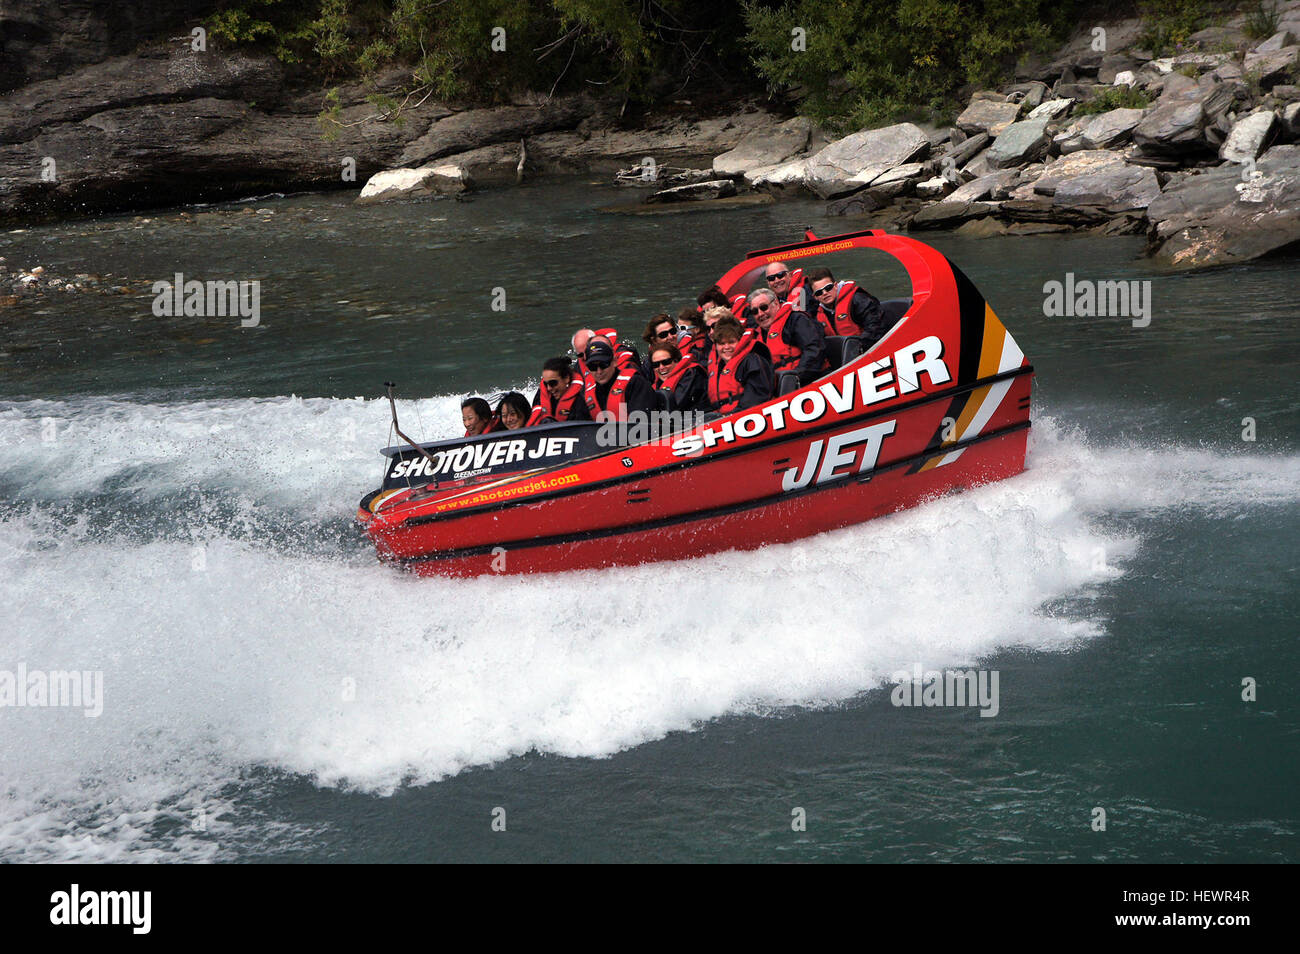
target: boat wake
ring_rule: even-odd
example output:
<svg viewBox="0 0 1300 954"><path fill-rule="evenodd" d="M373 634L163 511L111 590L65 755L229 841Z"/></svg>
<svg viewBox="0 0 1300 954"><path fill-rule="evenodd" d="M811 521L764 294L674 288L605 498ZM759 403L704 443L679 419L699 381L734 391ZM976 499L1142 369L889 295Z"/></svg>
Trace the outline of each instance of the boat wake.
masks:
<svg viewBox="0 0 1300 954"><path fill-rule="evenodd" d="M617 570L464 580L416 579L380 565L351 521L356 491L383 466L374 438L387 424L387 406L375 400L280 399L159 405L90 401L0 403L0 657L0 670L92 670L103 674L103 714L33 706L0 710L0 860L210 860L236 835L281 844L295 834L231 809L245 791L276 777L306 777L323 786L383 794L533 751L568 757L600 757L723 717L848 704L915 662L932 668L972 662L1004 648L1066 651L1106 633L1106 586L1123 575L1142 545L1131 516L1185 507L1222 516L1295 502L1300 496L1300 456L1251 455L1182 447L1091 446L1083 431L1044 415L1036 419L1025 474L941 501L793 544ZM457 397L402 402L403 420L447 423L420 436L452 436Z"/></svg>

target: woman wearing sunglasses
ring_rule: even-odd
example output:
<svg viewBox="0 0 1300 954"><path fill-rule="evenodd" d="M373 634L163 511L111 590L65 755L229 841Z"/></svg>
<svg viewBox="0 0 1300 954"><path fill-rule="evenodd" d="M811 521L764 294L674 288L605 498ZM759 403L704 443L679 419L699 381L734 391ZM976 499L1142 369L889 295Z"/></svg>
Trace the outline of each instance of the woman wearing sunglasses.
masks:
<svg viewBox="0 0 1300 954"><path fill-rule="evenodd" d="M669 411L687 412L703 408L706 401L707 374L691 354L683 355L674 344L666 344L653 349L650 356L651 365L654 372L656 393Z"/></svg>

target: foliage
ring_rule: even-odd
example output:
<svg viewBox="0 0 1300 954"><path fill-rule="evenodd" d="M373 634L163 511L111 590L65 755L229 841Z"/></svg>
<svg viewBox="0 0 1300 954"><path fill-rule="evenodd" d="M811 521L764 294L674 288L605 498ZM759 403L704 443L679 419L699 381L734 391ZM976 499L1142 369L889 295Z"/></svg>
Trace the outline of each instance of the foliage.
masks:
<svg viewBox="0 0 1300 954"><path fill-rule="evenodd" d="M1160 57L1176 53L1190 36L1206 26L1209 18L1208 6L1201 0L1146 0L1138 6L1144 22L1144 29L1138 38L1137 45L1152 52L1153 56Z"/></svg>
<svg viewBox="0 0 1300 954"><path fill-rule="evenodd" d="M1077 116L1103 113L1115 109L1125 108L1134 109L1144 109L1152 103L1152 98L1146 91L1123 84L1109 88L1099 96L1077 108L1073 114Z"/></svg>
<svg viewBox="0 0 1300 954"><path fill-rule="evenodd" d="M1279 30L1281 18L1281 13L1275 4L1267 4L1262 0L1257 0L1248 13L1242 30L1250 39L1266 39L1276 34Z"/></svg>
<svg viewBox="0 0 1300 954"><path fill-rule="evenodd" d="M1063 29L1070 5L1043 0L961 3L956 0L785 0L773 8L757 0L744 0L746 39L755 67L771 88L797 87L808 94L803 107L832 128L860 128L899 118L940 119L956 111L956 94L965 84L986 85L1005 74L1024 50L1040 50ZM806 30L806 53L793 48L792 29Z"/></svg>

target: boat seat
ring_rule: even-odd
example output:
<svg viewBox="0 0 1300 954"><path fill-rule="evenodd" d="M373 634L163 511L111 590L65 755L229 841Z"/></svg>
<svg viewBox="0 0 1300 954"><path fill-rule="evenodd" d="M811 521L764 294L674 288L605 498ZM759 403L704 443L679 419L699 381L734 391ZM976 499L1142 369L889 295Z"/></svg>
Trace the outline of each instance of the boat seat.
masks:
<svg viewBox="0 0 1300 954"><path fill-rule="evenodd" d="M777 396L785 395L791 393L800 387L799 375L795 371L789 370L782 370L777 373L776 387L775 392Z"/></svg>
<svg viewBox="0 0 1300 954"><path fill-rule="evenodd" d="M842 359L841 365L851 362L863 353L863 343L861 338L856 336L842 338L843 344L841 354Z"/></svg>
<svg viewBox="0 0 1300 954"><path fill-rule="evenodd" d="M913 298L896 298L881 301L882 312L890 319L888 327L892 327L907 311L912 306Z"/></svg>
<svg viewBox="0 0 1300 954"><path fill-rule="evenodd" d="M834 370L840 367L844 362L843 351L846 338L839 336L826 336L824 340L825 344L825 354L828 361L830 370Z"/></svg>

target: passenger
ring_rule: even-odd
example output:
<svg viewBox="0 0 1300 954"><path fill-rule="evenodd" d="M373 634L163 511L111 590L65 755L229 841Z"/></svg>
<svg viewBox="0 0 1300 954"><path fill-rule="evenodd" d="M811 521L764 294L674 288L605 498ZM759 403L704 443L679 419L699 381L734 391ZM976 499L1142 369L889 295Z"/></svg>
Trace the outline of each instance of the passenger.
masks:
<svg viewBox="0 0 1300 954"><path fill-rule="evenodd" d="M572 421L591 420L583 395L583 381L581 375L575 375L569 359L565 357L550 358L544 363L541 376L541 385L533 402L533 410L527 426L534 426L548 418L558 421Z"/></svg>
<svg viewBox="0 0 1300 954"><path fill-rule="evenodd" d="M772 290L763 288L751 293L749 297L763 341L770 352L774 371L793 370L798 374L800 385L806 385L820 376L826 367L824 336L807 314L793 309L790 303L780 304Z"/></svg>
<svg viewBox="0 0 1300 954"><path fill-rule="evenodd" d="M614 352L616 364L621 368L629 368L642 375L648 383L652 380L652 376L647 368L643 365L638 352L634 347L621 343L616 328L605 328L595 331L595 337L607 339Z"/></svg>
<svg viewBox="0 0 1300 954"><path fill-rule="evenodd" d="M667 411L687 412L703 408L706 402L708 380L706 371L689 352L684 356L675 345L667 344L655 348L651 353L651 363L656 375L655 387Z"/></svg>
<svg viewBox="0 0 1300 954"><path fill-rule="evenodd" d="M574 333L571 339L571 351L575 357L575 362L581 374L586 374L586 369L583 359L587 345L595 333L592 329L584 328Z"/></svg>
<svg viewBox="0 0 1300 954"><path fill-rule="evenodd" d="M878 299L849 279L836 284L831 270L820 267L808 270L808 281L813 297L818 303L816 317L827 335L855 336L862 339L864 351L870 349L893 326Z"/></svg>
<svg viewBox="0 0 1300 954"><path fill-rule="evenodd" d="M471 397L462 401L462 422L465 428L465 437L476 436L486 432L493 418L492 411L487 401L480 397Z"/></svg>
<svg viewBox="0 0 1300 954"><path fill-rule="evenodd" d="M697 295L697 311L702 313L714 306L730 307L731 301L717 284Z"/></svg>
<svg viewBox="0 0 1300 954"><path fill-rule="evenodd" d="M711 349L711 342L708 336L708 329L701 313L688 305L680 311L677 320L677 348L684 354L691 353L701 365L707 364L708 354Z"/></svg>
<svg viewBox="0 0 1300 954"><path fill-rule="evenodd" d="M807 290L802 270L797 269L792 273L787 264L783 262L769 263L765 271L765 279L768 286L776 296L779 303L792 303L794 311L801 312L811 315L816 306Z"/></svg>
<svg viewBox="0 0 1300 954"><path fill-rule="evenodd" d="M771 398L774 391L774 374L767 349L758 338L758 332L744 330L734 318L721 318L714 327L712 333L717 355L710 367L708 386L708 399L710 408L726 413L753 407Z"/></svg>
<svg viewBox="0 0 1300 954"><path fill-rule="evenodd" d="M672 342L676 339L677 330L671 317L666 313L660 313L652 317L649 321L642 337L650 349Z"/></svg>
<svg viewBox="0 0 1300 954"><path fill-rule="evenodd" d="M712 340L712 333L718 321L724 318L734 318L731 308L728 306L715 306L706 310L702 317L709 334L710 340Z"/></svg>
<svg viewBox="0 0 1300 954"><path fill-rule="evenodd" d="M531 409L525 396L518 392L508 392L502 399L498 406L497 413L504 430L512 430L524 428L530 417Z"/></svg>
<svg viewBox="0 0 1300 954"><path fill-rule="evenodd" d="M584 379L584 398L593 420L601 420L600 413L605 412L618 420L621 408L630 416L634 412L648 412L655 409L657 402L652 386L642 375L639 368L616 364L614 351L608 342L598 336L590 342L584 357L588 371Z"/></svg>

